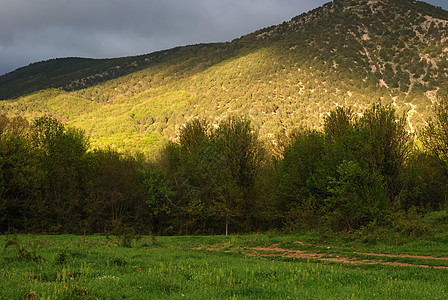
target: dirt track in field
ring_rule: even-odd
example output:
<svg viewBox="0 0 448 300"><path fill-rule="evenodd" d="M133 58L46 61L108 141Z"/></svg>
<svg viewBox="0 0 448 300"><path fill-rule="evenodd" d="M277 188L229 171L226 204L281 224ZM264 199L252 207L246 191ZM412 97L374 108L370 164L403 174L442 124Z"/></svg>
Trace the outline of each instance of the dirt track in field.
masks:
<svg viewBox="0 0 448 300"><path fill-rule="evenodd" d="M245 247L243 253L249 256L262 256L266 257L271 256L277 256L293 258L297 258L312 259L320 261L325 261L356 265L386 265L391 266L414 267L441 269L448 269L448 266L434 266L422 264L417 264L398 262L393 262L381 260L380 258L385 258L394 259L405 258L422 259L440 261L448 261L448 257L439 257L415 255L401 254L366 253L360 252L351 252L356 255L362 255L371 257L373 258L362 258L343 256L335 254L325 253L318 253L310 251L285 249L286 248L279 248L278 244L264 247ZM296 242L296 244L305 245L312 245L301 242Z"/></svg>

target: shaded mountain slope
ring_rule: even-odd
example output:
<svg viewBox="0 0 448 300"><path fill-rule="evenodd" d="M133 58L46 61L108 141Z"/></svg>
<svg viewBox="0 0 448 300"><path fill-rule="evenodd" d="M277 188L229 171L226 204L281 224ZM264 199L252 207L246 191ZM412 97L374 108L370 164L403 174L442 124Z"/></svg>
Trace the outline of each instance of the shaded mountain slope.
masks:
<svg viewBox="0 0 448 300"><path fill-rule="evenodd" d="M60 58L31 64L27 67L23 67L0 77L0 99L6 99L15 98L41 90L52 88L57 88L66 91L72 91L86 88L147 68L162 64L188 52L191 53L197 53L198 49L204 49L208 45L192 45L194 46L180 47L144 55L128 57L108 59L68 58ZM226 55L232 55L233 51L228 51Z"/></svg>

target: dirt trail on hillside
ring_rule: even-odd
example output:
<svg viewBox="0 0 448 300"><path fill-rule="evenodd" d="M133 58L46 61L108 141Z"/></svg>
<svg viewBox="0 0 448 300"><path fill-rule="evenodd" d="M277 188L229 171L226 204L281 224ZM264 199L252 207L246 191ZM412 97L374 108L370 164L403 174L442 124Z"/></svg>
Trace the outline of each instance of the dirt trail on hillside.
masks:
<svg viewBox="0 0 448 300"><path fill-rule="evenodd" d="M249 256L275 256L310 259L356 265L375 265L373 264L382 265L396 266L413 267L428 268L441 269L448 269L448 266L434 266L422 264L417 264L398 262L391 262L373 258L371 259L343 256L335 254L325 253L319 253L301 250L295 250L280 248L277 243L276 245L261 247L245 247L243 253ZM439 257L403 254L390 254L374 253L352 252L354 254L376 257L393 258L409 258L433 260L444 261L448 261L448 257ZM306 243L296 242L298 244L304 244Z"/></svg>

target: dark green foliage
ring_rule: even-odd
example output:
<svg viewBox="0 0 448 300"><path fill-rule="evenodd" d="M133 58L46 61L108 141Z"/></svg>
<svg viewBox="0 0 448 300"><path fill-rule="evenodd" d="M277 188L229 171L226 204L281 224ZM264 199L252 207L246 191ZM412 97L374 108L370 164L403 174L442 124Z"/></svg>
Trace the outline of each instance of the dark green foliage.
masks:
<svg viewBox="0 0 448 300"><path fill-rule="evenodd" d="M85 200L88 196L85 188L88 175L91 171L87 162L86 154L89 145L87 138L81 130L66 128L61 122L54 118L46 117L36 119L31 128L33 146L39 158L39 165L44 177L41 183L42 196L45 200L44 205L46 209L45 215L48 222L53 222L49 230L58 234L64 228L79 228L83 225L77 222L83 217L82 213Z"/></svg>
<svg viewBox="0 0 448 300"><path fill-rule="evenodd" d="M215 161L217 165L210 171L219 173L214 182L214 195L213 203L216 214L226 220L226 235L227 233L227 225L251 216L251 210L256 209L257 194L255 187L256 181L263 163L264 163L264 149L258 138L249 120L236 118L230 118L221 122L212 135L212 142L216 144L219 151Z"/></svg>
<svg viewBox="0 0 448 300"><path fill-rule="evenodd" d="M329 115L325 117L324 124L324 132L327 138L330 139L332 143L337 143L348 133L353 130L356 119L354 112L351 108L339 107L331 111Z"/></svg>
<svg viewBox="0 0 448 300"><path fill-rule="evenodd" d="M141 176L146 192L148 199L148 203L154 214L156 215L164 213L170 213L170 208L169 204L171 196L174 196L173 188L173 184L171 182L163 172L159 170L150 168L151 169L144 170Z"/></svg>
<svg viewBox="0 0 448 300"><path fill-rule="evenodd" d="M443 102L436 109L436 120L430 120L423 136L427 154L413 148L413 136L406 131L406 118L400 117L391 105L372 104L360 117L350 108L338 107L325 117L323 130L296 130L283 139L276 149L277 157L270 159L265 144L260 141L257 131L248 119L236 117L225 118L217 124L195 118L181 129L178 143L168 143L157 160L150 162L140 155L123 154L111 149L89 149L88 137L80 130L68 127L53 117L41 117L30 123L21 118L10 118L0 114L0 228L1 232L106 233L118 236L117 243L124 247L135 247L140 233L175 234L221 233L281 229L291 232L301 229L317 229L344 232L360 231L367 234L366 240L374 240L378 237L372 232L379 228L391 236L430 236L432 230L421 224L420 212L446 208L447 191L445 130L446 106ZM20 259L35 260L39 256L12 238L7 245L16 247ZM55 257L55 261L63 264L69 255L62 250Z"/></svg>
<svg viewBox="0 0 448 300"><path fill-rule="evenodd" d="M379 104L374 104L371 108L365 111L363 116L359 121L359 131L363 138L358 154L366 161L368 167L372 170L376 170L385 178L390 197L393 198L398 195L399 184L397 181L403 170L408 156L412 149L412 139L406 129L406 120L404 116L398 117L395 109L390 106L383 106Z"/></svg>
<svg viewBox="0 0 448 300"><path fill-rule="evenodd" d="M3 249L4 251L9 247L14 247L16 251L16 259L20 260L29 261L39 261L42 259L41 255L37 251L38 243L35 241L30 241L30 240L23 242L19 239L17 235L13 235L12 237L8 236L5 241L5 244Z"/></svg>
<svg viewBox="0 0 448 300"><path fill-rule="evenodd" d="M203 121L194 121L186 126L181 134L180 144L169 144L157 165L160 169L140 158L121 154L111 149L88 150L88 139L82 131L67 127L55 118L47 117L38 118L31 125L22 119L11 120L2 115L3 123L0 148L2 155L0 223L2 231L69 233L84 233L99 232L117 234L123 237L121 245L130 246L129 231L135 233L145 231L160 233L219 232L231 224L233 231L255 229L253 222L261 219L265 212L259 196L261 170L265 164L265 151L248 119L233 118L223 121L216 130Z"/></svg>
<svg viewBox="0 0 448 300"><path fill-rule="evenodd" d="M446 206L447 185L448 179L441 165L432 157L424 153L415 153L408 159L406 169L401 178L402 185L399 200L399 206L406 210L415 207L425 208L431 211L445 208Z"/></svg>
<svg viewBox="0 0 448 300"><path fill-rule="evenodd" d="M176 194L174 187L174 185L168 177L163 171L153 168L147 168L141 171L141 180L144 188L148 206L150 211L150 216L151 232L163 232L168 225L167 217L176 206L173 203L173 198Z"/></svg>
<svg viewBox="0 0 448 300"><path fill-rule="evenodd" d="M68 251L69 253L68 249L59 249L56 253L54 257L55 263L63 265L65 263L66 263L67 258L69 254Z"/></svg>
<svg viewBox="0 0 448 300"><path fill-rule="evenodd" d="M398 198L405 199L404 193L409 193L404 187L403 181L409 154L412 149L412 139L405 129L405 118L396 116L396 112L392 107L375 104L364 111L362 117L358 118L351 109L338 107L325 118L323 133L310 131L302 133L285 149L284 156L276 166L273 178L275 188L271 194L280 216L285 217L288 224L294 224L298 228L325 223L331 230L340 231L359 229L371 223L386 225L389 220L388 216L397 204ZM429 199L421 195L417 196L420 205L429 205ZM295 223L290 216L304 218L302 226L299 219ZM310 216L321 221L309 222ZM426 189L422 185L418 184L419 188ZM413 183L409 181L409 189Z"/></svg>
<svg viewBox="0 0 448 300"><path fill-rule="evenodd" d="M95 232L107 232L115 234L120 234L122 229L130 226L137 230L143 230L148 229L149 222L140 222L136 221L150 217L150 212L145 195L145 189L141 182L141 175L139 171L141 165L137 160L132 157L123 155L111 149L106 150L97 150L91 153L91 162L94 166L90 184L90 199L88 215L89 223L93 225Z"/></svg>
<svg viewBox="0 0 448 300"><path fill-rule="evenodd" d="M290 209L302 205L301 201L314 193L315 189L314 175L324 152L324 138L321 133L314 131L305 131L297 135L290 145L287 146L284 152L284 158L278 162L276 167L273 187L274 205L281 211L286 211Z"/></svg>
<svg viewBox="0 0 448 300"><path fill-rule="evenodd" d="M444 200L440 200L440 195L446 195L448 185L448 101L448 97L438 98L438 102L434 106L434 118L429 119L426 126L421 132L423 146L427 156L421 156L425 159L431 158L434 162L427 161L423 165L420 160L416 166L419 167L419 175L423 177L416 177L422 183L417 185L418 191L426 197L434 199L426 204L432 208L447 205L446 196Z"/></svg>
<svg viewBox="0 0 448 300"><path fill-rule="evenodd" d="M117 237L117 241L118 245L122 247L131 248L135 247L140 239L142 239L142 236L136 233L132 228L128 229L124 228L126 229L121 229L121 234Z"/></svg>
<svg viewBox="0 0 448 300"><path fill-rule="evenodd" d="M184 151L188 154L193 155L198 151L201 146L209 140L210 136L210 127L206 120L195 119L190 122L188 122L182 130L179 137L179 143L182 147L182 151Z"/></svg>
<svg viewBox="0 0 448 300"><path fill-rule="evenodd" d="M149 224L136 221L151 216L145 195L144 187L141 183L139 169L144 173L150 172L147 166L130 157L125 157L112 150L104 151L100 150L88 152L88 137L80 130L67 127L55 118L45 117L37 119L31 124L20 118L11 118L1 115L0 154L0 232L47 232L56 233L115 232L119 226L131 226L139 230L149 229Z"/></svg>
<svg viewBox="0 0 448 300"><path fill-rule="evenodd" d="M327 216L329 225L332 229L337 231L357 229L374 221L381 222L389 211L388 208L389 201L383 181L383 177L375 171L371 173L366 169L361 167L357 162L351 161L345 161L338 166L336 178L330 179L328 186L330 196L325 201L325 207L329 212Z"/></svg>
<svg viewBox="0 0 448 300"><path fill-rule="evenodd" d="M214 129L204 120L194 120L187 124L181 131L178 145L169 145L166 151L169 151L167 158L170 162L169 173L176 185L177 193L177 212L179 216L178 222L188 217L189 222L182 222L186 232L202 223L208 227L202 230L217 230L219 224L224 224L227 232L229 223L238 229L249 227L249 220L256 217L258 206L258 195L255 189L264 161L264 149L248 119L230 118L219 123L218 127ZM169 152L174 154L174 159L170 158Z"/></svg>
<svg viewBox="0 0 448 300"><path fill-rule="evenodd" d="M11 229L23 230L37 220L42 212L41 197L39 193L40 183L43 179L44 175L38 164L39 160L38 156L30 144L29 136L30 132L28 121L18 117L10 119L1 114L2 125L0 139L0 163L1 167L0 184L0 227L2 232Z"/></svg>
<svg viewBox="0 0 448 300"><path fill-rule="evenodd" d="M282 222L282 227L284 231L290 233L294 233L300 230L312 230L318 228L322 228L324 221L322 217L324 214L323 210L323 206L314 199L310 197L302 200L300 202L296 207L292 207L281 215Z"/></svg>
<svg viewBox="0 0 448 300"><path fill-rule="evenodd" d="M423 138L422 141L425 148L430 156L437 160L445 172L446 176L448 176L448 95L443 98L439 98L437 103L434 107L434 118L429 119L426 127L422 130L422 134Z"/></svg>

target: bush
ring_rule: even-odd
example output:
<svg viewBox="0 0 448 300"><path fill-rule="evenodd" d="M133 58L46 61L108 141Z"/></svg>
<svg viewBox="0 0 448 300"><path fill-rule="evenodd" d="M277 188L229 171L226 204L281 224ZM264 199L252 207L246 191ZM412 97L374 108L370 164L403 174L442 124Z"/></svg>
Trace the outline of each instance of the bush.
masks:
<svg viewBox="0 0 448 300"><path fill-rule="evenodd" d="M39 261L43 258L41 256L37 251L38 242L27 241L23 243L19 240L18 236L15 235L11 237L7 237L5 240L4 250L11 246L16 248L16 257L18 260L31 261Z"/></svg>
<svg viewBox="0 0 448 300"><path fill-rule="evenodd" d="M117 240L116 241L119 246L122 247L132 248L137 246L138 242L142 237L141 235L137 234L133 228L128 228L123 230L122 230L121 234L117 236Z"/></svg>
<svg viewBox="0 0 448 300"><path fill-rule="evenodd" d="M310 198L305 200L300 201L301 205L293 208L287 212L285 216L284 229L287 233L294 233L304 229L308 230L320 227L322 224L322 208L314 198Z"/></svg>
<svg viewBox="0 0 448 300"><path fill-rule="evenodd" d="M337 178L330 180L328 188L331 195L326 201L326 205L329 212L327 216L328 224L333 230L339 231L357 229L372 222L383 222L384 218L388 211L388 196L384 185L382 176L375 172L370 173L368 169L363 169L358 163L351 161L345 161L337 169Z"/></svg>
<svg viewBox="0 0 448 300"><path fill-rule="evenodd" d="M420 214L418 214L416 209L412 209L406 212L401 210L393 214L391 220L391 228L395 231L402 235L407 237L414 238L419 237L432 238L434 235L433 229L423 222L423 220Z"/></svg>

